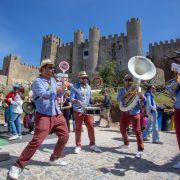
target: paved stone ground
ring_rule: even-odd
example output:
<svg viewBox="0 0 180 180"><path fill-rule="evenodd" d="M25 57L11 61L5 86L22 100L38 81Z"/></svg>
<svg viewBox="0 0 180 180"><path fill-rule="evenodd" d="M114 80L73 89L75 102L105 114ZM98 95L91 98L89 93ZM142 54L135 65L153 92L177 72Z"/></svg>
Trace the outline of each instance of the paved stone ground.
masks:
<svg viewBox="0 0 180 180"><path fill-rule="evenodd" d="M123 152L118 148L122 143L122 139L120 135L118 126L114 126L108 129L101 127L95 127L96 138L96 142L103 151L103 153L96 153L89 150L87 132L85 126L82 135L83 150L78 155L73 153L74 147L74 133L72 132L64 152L63 157L68 163L67 167L48 166L48 159L57 140L56 138L48 139L44 142L25 168L19 179L24 180L52 180L90 180L90 179L97 180L116 179L149 180L162 180L160 179L175 180L180 179L180 171L172 169L172 165L180 159L178 148L176 141L175 132L160 132L161 140L165 143L162 145L152 144L150 141L145 143L145 151L142 159L137 159L134 157L136 152L136 143L134 135L130 137L131 141L129 150ZM27 143L20 143L2 146L0 151L5 151L9 152L12 158L8 161L0 162L0 180L9 179L7 173L12 164L27 144Z"/></svg>

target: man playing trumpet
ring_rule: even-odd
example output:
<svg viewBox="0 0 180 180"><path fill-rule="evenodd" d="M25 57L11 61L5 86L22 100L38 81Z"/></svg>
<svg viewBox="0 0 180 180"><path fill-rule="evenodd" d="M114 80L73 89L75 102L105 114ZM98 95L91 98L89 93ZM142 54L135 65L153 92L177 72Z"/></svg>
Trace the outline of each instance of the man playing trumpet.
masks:
<svg viewBox="0 0 180 180"><path fill-rule="evenodd" d="M57 97L63 93L65 88L70 85L67 81L61 87L57 85L56 81L53 77L54 71L53 62L49 59L44 59L41 63L40 71L41 75L34 80L32 85L33 97L36 108L35 121L35 128L34 135L32 139L15 163L11 168L9 172L9 177L13 179L18 179L19 175L27 163L31 158L34 154L43 141L47 136L51 132L55 132L58 137L58 140L55 146L54 151L51 156L49 161L49 165L58 165L62 166L68 164L59 158L68 140L68 128L64 117L58 106Z"/></svg>

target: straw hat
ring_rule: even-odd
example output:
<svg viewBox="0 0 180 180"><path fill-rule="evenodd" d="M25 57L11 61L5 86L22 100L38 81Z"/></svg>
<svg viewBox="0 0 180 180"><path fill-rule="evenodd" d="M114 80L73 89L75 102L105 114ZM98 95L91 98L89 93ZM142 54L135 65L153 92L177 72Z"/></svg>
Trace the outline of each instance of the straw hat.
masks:
<svg viewBox="0 0 180 180"><path fill-rule="evenodd" d="M88 77L87 73L84 71L80 71L78 77L80 78L84 77Z"/></svg>
<svg viewBox="0 0 180 180"><path fill-rule="evenodd" d="M40 65L39 71L42 72L42 67L46 66L47 65L53 65L54 63L49 59L43 59L41 62L41 67Z"/></svg>

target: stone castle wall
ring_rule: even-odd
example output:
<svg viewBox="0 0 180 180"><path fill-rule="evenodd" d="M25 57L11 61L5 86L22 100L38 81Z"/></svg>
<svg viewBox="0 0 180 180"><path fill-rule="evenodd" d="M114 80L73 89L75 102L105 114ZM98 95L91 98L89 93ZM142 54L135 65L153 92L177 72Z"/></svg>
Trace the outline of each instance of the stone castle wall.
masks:
<svg viewBox="0 0 180 180"><path fill-rule="evenodd" d="M57 50L56 60L55 63L56 72L59 72L59 63L64 60L65 61L67 61L69 63L70 67L69 71L67 71L67 73L72 72L72 61L73 47L73 43L65 43L67 44L62 44L61 48L60 45Z"/></svg>
<svg viewBox="0 0 180 180"><path fill-rule="evenodd" d="M0 75L0 88L1 88L1 85L4 85L4 87L7 83L7 76L3 75ZM0 90L1 90L1 89L0 89Z"/></svg>
<svg viewBox="0 0 180 180"><path fill-rule="evenodd" d="M175 55L175 51L176 51L180 52L180 39L176 39L175 41L173 40L162 42L162 41L158 43L157 42L149 44L149 51L148 55L149 57L154 63L156 67L161 68L164 70L165 74L165 81L167 81L175 76L171 70L171 63L173 63L173 61L168 59L167 56L171 57Z"/></svg>
<svg viewBox="0 0 180 180"><path fill-rule="evenodd" d="M7 85L10 86L15 83L18 82L18 83L27 84L31 82L39 73L39 72L38 68L30 65L22 64L21 65L21 61L19 57L14 55L10 55L4 58L3 66L2 75L7 77Z"/></svg>
<svg viewBox="0 0 180 180"><path fill-rule="evenodd" d="M126 70L127 68L128 51L127 44L127 36L123 36L125 35L122 33L121 34L119 37L116 33L114 36L109 35L106 39L106 37L102 37L100 41L99 58L99 65L101 65L105 63L107 61L115 61L118 63L120 71L121 70Z"/></svg>

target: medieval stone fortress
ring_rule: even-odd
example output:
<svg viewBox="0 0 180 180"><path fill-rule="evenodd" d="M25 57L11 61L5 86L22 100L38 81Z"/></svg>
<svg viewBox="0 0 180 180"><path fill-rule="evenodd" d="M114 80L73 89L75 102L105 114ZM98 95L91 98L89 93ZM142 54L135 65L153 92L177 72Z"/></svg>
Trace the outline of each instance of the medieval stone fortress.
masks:
<svg viewBox="0 0 180 180"><path fill-rule="evenodd" d="M41 60L45 58L49 58L55 62L56 66L56 71L59 72L58 65L59 63L64 60L69 62L71 68L69 72L75 74L82 70L89 72L95 72L97 67L103 64L107 61L116 61L118 64L121 71L127 69L127 62L129 58L135 55L143 55L142 44L142 39L141 24L139 19L132 19L127 22L127 37L122 32L120 35L116 34L112 36L111 34L107 37L101 36L99 28L93 27L89 28L89 40L84 38L84 34L80 30L74 31L74 41L66 44L62 44L60 38L54 35L49 35L44 37L42 47Z"/></svg>
<svg viewBox="0 0 180 180"><path fill-rule="evenodd" d="M122 33L120 34L109 35L108 37L102 36L98 27L93 27L89 28L89 39L84 39L84 33L78 30L74 32L74 41L69 43L63 44L61 38L55 35L48 35L43 37L41 56L41 60L45 58L50 58L54 62L56 71L57 73L60 72L59 67L59 63L62 61L66 61L70 64L70 68L68 72L76 76L78 72L82 70L92 73L96 72L98 66L102 65L108 61L113 61L117 62L120 71L127 70L127 64L129 59L133 56L139 55L143 55L141 22L139 18L133 18L127 21L127 34ZM22 64L20 58L15 55L10 55L4 58L3 67L0 71L0 81L4 84L10 86L15 82L22 83L26 83L30 82L39 74L38 67ZM165 72L170 70L170 66L165 66L164 59L165 56L171 56L174 51L180 51L180 39L175 39L177 40L172 40L158 43L156 42L153 44L149 44L149 49L148 56L154 63L156 67L162 68ZM165 79L168 79L168 75L169 74L165 73Z"/></svg>

